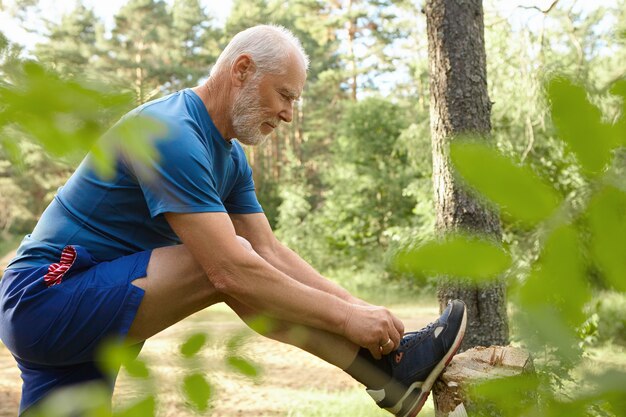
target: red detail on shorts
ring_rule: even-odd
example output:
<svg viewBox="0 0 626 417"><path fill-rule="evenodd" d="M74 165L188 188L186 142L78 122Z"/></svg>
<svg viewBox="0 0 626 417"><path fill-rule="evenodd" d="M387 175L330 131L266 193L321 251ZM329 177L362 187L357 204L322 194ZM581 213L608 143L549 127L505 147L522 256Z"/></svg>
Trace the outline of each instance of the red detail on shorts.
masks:
<svg viewBox="0 0 626 417"><path fill-rule="evenodd" d="M61 256L60 262L52 264L48 267L48 271L46 275L44 275L44 282L47 287L59 284L62 282L63 277L73 264L76 258L76 250L71 246L66 246L63 250Z"/></svg>

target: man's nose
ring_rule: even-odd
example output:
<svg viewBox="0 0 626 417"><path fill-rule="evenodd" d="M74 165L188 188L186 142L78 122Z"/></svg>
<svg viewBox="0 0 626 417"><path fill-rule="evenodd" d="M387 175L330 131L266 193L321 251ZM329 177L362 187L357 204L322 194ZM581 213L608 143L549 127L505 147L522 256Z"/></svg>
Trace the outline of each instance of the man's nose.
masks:
<svg viewBox="0 0 626 417"><path fill-rule="evenodd" d="M289 124L292 120L293 116L293 103L289 103L283 108L279 114L280 119L285 122Z"/></svg>

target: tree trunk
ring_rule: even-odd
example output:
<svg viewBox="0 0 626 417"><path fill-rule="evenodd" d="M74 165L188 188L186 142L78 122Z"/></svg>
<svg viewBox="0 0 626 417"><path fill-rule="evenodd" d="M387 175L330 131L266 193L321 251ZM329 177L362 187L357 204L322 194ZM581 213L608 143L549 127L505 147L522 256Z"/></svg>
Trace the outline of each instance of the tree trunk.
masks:
<svg viewBox="0 0 626 417"><path fill-rule="evenodd" d="M484 40L483 9L481 0L428 0L425 9L427 24L431 94L430 116L433 151L433 177L437 218L436 223L438 232L465 231L482 234L501 242L501 230L498 216L467 191L453 174L449 157L449 143L460 135L469 134L487 137L490 131L490 117L491 103L488 97ZM440 304L443 309L448 299L460 298L467 304L469 316L467 332L462 349L477 346L508 345L508 325L505 288L502 283L471 287L458 282L442 279L438 292Z"/></svg>
<svg viewBox="0 0 626 417"><path fill-rule="evenodd" d="M357 81L358 83L357 66L356 57L354 47L354 43L356 38L357 26L357 18L352 16L352 12L353 0L349 0L347 9L348 11L348 51L350 63L351 94L351 98L355 103L357 100Z"/></svg>

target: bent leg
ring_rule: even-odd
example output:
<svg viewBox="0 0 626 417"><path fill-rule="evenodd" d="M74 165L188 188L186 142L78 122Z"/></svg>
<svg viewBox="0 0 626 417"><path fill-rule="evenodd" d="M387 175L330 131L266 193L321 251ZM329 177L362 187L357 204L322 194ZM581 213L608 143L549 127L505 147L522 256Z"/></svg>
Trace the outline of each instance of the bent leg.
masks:
<svg viewBox="0 0 626 417"><path fill-rule="evenodd" d="M355 360L359 347L341 336L321 330L276 319L269 317L238 301L231 298L225 301L247 325L265 337L295 346L308 352L341 369L345 369Z"/></svg>
<svg viewBox="0 0 626 417"><path fill-rule="evenodd" d="M147 269L146 277L134 280L132 283L145 291L143 299L128 333L129 340L136 342L141 342L187 317L192 314L218 302L223 301L223 297L217 292L198 263L184 245L177 245L153 250Z"/></svg>
<svg viewBox="0 0 626 417"><path fill-rule="evenodd" d="M192 314L216 303L224 301L233 309L244 322L254 328L254 321L260 318L271 321L272 325L269 332L264 332L264 336L301 348L344 370L354 359L358 350L357 346L343 337L317 329L268 318L245 304L217 292L198 263L184 245L154 249L148 264L146 277L134 280L133 284L145 290L144 296L128 334L128 340L140 342L152 336ZM250 251L254 252L249 243L243 238L239 238L240 244Z"/></svg>
<svg viewBox="0 0 626 417"><path fill-rule="evenodd" d="M249 327L263 335L272 339L298 347L342 369L346 369L354 360L359 349L357 345L338 335L318 329L272 318L232 298L228 297L225 301ZM237 235L240 244L250 252L258 256L248 241ZM257 327L259 323L263 324Z"/></svg>

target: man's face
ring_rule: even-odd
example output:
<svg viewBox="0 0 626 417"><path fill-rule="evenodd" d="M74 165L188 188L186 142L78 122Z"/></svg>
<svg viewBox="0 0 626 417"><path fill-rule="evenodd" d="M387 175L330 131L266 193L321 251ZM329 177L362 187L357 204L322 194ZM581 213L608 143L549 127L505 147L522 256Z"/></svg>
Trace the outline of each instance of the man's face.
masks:
<svg viewBox="0 0 626 417"><path fill-rule="evenodd" d="M298 99L304 86L306 78L306 73L301 63L296 59L288 59L286 63L286 73L281 75L275 74L263 74L257 77L252 77L244 85L235 99L231 113L235 136L241 143L254 146L263 143L271 133L283 121L289 123L292 119L294 101Z"/></svg>

